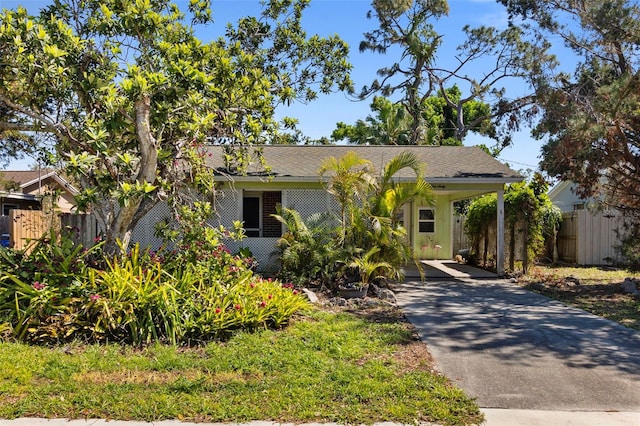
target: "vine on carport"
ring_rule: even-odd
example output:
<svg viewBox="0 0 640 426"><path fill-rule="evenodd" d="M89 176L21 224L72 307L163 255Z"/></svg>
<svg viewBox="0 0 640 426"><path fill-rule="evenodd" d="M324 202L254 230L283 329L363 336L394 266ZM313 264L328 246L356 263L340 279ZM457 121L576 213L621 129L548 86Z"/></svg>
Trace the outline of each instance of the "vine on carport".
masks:
<svg viewBox="0 0 640 426"><path fill-rule="evenodd" d="M505 216L505 229L509 250L509 270L514 271L517 249L516 245L518 233L522 234L522 245L521 250L523 272L526 274L530 260L543 253L545 236L554 237L561 220L561 211L552 204L547 194L548 186L541 175L535 174L533 178L529 183L523 182L515 183L508 186L505 192L504 206ZM472 202L469 208L465 225L465 231L472 241L472 250L476 257L481 254L480 246L482 242L482 251L481 264L485 266L488 264L490 231L496 228L497 206L497 194L490 194L478 198Z"/></svg>

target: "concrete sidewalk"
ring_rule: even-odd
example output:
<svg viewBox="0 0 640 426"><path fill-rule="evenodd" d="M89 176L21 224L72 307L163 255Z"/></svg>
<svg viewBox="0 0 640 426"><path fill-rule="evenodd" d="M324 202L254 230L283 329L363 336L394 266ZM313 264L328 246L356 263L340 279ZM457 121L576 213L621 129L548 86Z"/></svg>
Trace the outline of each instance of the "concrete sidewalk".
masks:
<svg viewBox="0 0 640 426"><path fill-rule="evenodd" d="M409 282L398 287L396 296L408 319L413 323L435 360L436 368L476 399L484 410L489 426L514 425L621 425L640 426L640 333L525 290L503 280L448 279Z"/></svg>

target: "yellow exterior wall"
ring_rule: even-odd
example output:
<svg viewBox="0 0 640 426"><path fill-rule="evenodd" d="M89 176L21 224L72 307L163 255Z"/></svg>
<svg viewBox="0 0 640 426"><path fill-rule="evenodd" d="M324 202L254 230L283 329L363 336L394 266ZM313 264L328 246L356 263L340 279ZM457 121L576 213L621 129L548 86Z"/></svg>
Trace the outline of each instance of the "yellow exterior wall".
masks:
<svg viewBox="0 0 640 426"><path fill-rule="evenodd" d="M431 206L423 200L416 200L408 208L410 218L405 218L405 225L409 234L414 252L419 259L452 259L455 255L453 251L453 202L475 196L495 192L502 188L502 185L490 184L461 184L432 185L435 193L435 205ZM267 181L263 182L245 181L237 179L232 188L240 194L242 190L249 190L262 191L296 189L324 189L323 184L317 181L301 182L289 182ZM435 233L419 233L419 211L422 207L435 209ZM229 185L223 185L221 189L225 191L231 190Z"/></svg>

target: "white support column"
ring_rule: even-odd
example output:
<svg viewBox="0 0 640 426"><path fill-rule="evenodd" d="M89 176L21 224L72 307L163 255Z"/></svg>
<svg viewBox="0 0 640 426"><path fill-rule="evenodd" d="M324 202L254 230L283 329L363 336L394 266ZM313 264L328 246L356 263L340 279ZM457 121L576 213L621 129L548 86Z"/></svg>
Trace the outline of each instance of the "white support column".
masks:
<svg viewBox="0 0 640 426"><path fill-rule="evenodd" d="M504 274L505 253L504 252L504 188L500 188L497 192L497 236L496 234L497 242L497 250L496 268L498 276L503 276Z"/></svg>

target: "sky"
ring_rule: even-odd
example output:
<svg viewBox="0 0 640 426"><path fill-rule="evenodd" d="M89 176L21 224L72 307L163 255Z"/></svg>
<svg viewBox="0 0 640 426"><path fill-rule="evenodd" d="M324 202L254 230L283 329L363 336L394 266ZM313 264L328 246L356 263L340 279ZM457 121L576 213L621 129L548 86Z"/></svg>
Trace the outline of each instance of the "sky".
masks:
<svg viewBox="0 0 640 426"><path fill-rule="evenodd" d="M363 33L375 28L377 22L366 18L367 11L371 9L370 0L313 0L303 16L303 27L309 35L314 34L325 36L337 34L349 44L351 50L349 59L353 66L352 77L357 90L375 79L377 68L391 64L397 59L388 54L360 53L358 49ZM329 95L320 95L319 99L307 104L297 103L288 108L280 107L277 112L278 117L288 116L298 118L300 131L311 138L329 137L339 121L351 124L371 113L369 105L372 100L357 101L342 92ZM450 14L436 24L436 28L444 37L437 59L437 66L451 64L455 59L455 48L464 41L463 25L474 26L487 25L505 28L507 24L507 15L503 7L494 0L449 0ZM224 29L226 22L234 22L240 17L259 12L259 0L213 0L214 26L206 31L200 30L197 35L204 40L217 37ZM502 152L498 159L507 163L515 170L535 170L539 161L541 142L531 138L526 130L515 135L513 145ZM0 8L14 9L21 4L34 12L48 2L42 0L0 0ZM513 82L507 88L506 96L511 98L525 93L527 87ZM492 145L493 141L469 134L464 145L475 145L481 143ZM27 159L13 162L7 169L27 169L33 160Z"/></svg>

